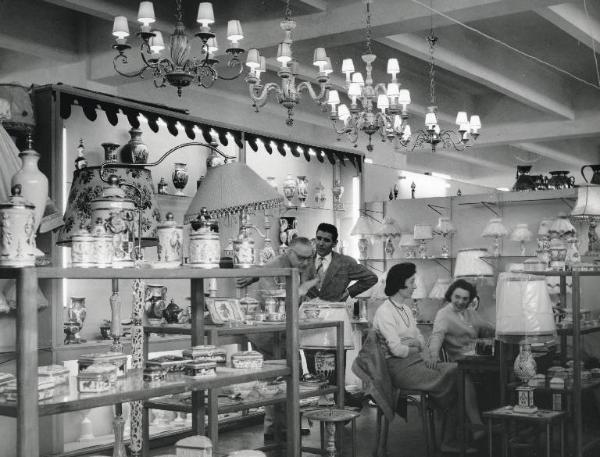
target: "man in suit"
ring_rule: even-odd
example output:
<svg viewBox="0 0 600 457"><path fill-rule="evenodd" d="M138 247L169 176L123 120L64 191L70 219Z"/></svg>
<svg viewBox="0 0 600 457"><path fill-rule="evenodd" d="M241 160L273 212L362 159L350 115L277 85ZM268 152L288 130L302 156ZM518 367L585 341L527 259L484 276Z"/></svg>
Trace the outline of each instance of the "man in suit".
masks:
<svg viewBox="0 0 600 457"><path fill-rule="evenodd" d="M376 275L351 257L332 251L338 241L338 231L334 225L326 223L320 223L316 232L316 254L314 264L314 276L319 278L319 284L309 289L306 295L309 298L319 298L323 300L337 302L344 301L349 297L354 297L367 290L377 283L378 279ZM349 284L354 281L353 285Z"/></svg>

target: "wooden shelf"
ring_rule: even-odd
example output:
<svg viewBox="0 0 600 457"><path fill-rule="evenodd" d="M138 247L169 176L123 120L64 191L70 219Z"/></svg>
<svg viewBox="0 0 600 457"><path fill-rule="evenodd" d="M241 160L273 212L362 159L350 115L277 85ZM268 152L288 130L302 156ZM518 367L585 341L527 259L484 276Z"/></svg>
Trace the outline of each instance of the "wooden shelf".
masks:
<svg viewBox="0 0 600 457"><path fill-rule="evenodd" d="M584 326L582 326L579 332L581 335L594 333L600 331L600 326L582 327ZM573 334L573 329L572 327L570 328L557 328L557 334L560 335L572 336Z"/></svg>
<svg viewBox="0 0 600 457"><path fill-rule="evenodd" d="M455 260L455 257L430 257L424 258L416 257L414 258L373 258L359 259L359 261L385 262L400 261L427 261L425 260L439 261L446 260L451 261Z"/></svg>
<svg viewBox="0 0 600 457"><path fill-rule="evenodd" d="M116 387L107 392L99 393L79 393L77 389L77 380L72 377L68 386L57 387L53 398L39 402L38 408L40 416L69 412L132 401L143 400L164 395L216 388L228 385L289 375L290 371L283 361L265 361L262 369L253 370L245 370L221 367L217 368L217 375L212 377L198 378L187 377L181 374L168 374L167 380L156 384L151 384L143 381L141 369L130 371L126 377L117 381ZM17 415L17 403L2 401L0 405L0 414L13 417Z"/></svg>
<svg viewBox="0 0 600 457"><path fill-rule="evenodd" d="M213 331L218 332L219 336L236 335L241 335L274 332L285 332L287 329L285 321L280 323L249 325L243 324L231 327L218 325L206 325L204 328L206 333ZM146 333L192 335L190 324L166 324L158 326L145 326L144 329ZM300 320L298 325L299 329L306 329L327 328L337 325L338 321L306 321Z"/></svg>

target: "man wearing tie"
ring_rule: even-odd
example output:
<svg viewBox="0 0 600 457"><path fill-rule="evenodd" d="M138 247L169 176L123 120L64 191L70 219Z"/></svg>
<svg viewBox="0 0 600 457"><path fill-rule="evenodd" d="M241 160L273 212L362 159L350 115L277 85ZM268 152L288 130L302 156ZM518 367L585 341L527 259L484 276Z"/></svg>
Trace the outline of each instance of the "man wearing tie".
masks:
<svg viewBox="0 0 600 457"><path fill-rule="evenodd" d="M319 278L319 284L309 289L306 296L311 299L318 298L322 300L336 302L344 301L349 297L354 297L367 290L377 283L378 279L376 275L351 257L332 251L338 241L338 231L334 225L326 223L320 223L316 232L316 253L314 266L315 276ZM357 281L350 285L352 281Z"/></svg>

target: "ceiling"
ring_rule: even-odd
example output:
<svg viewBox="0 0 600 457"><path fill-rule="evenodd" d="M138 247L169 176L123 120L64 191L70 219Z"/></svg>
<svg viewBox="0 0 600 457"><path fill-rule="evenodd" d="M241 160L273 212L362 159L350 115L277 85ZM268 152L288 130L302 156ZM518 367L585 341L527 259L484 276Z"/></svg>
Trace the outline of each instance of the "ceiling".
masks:
<svg viewBox="0 0 600 457"><path fill-rule="evenodd" d="M535 172L545 173L551 170L569 170L581 181L578 170L583 164L600 163L600 85L597 62L600 45L600 2L593 0L567 2L547 0L373 0L372 15L373 52L377 55L373 73L375 82L387 82L390 78L385 73L387 58L396 57L400 63L400 83L411 91L410 122L414 133L421 126L429 101L429 50L425 39L432 25L439 40L435 49L436 79L436 98L443 126L450 127L458 110L479 114L483 125L480 138L474 147L463 151L395 149L391 144L376 142L373 160L385 165L390 154L406 153L406 167L416 170L444 172L460 179L496 186L511 186L516 165L532 162ZM110 36L113 16L124 15L130 19L130 31L134 31L138 0L0 0L0 76L17 66L34 71L43 67L87 61L87 78L115 88L116 92L133 80L114 76ZM291 0L292 14L298 25L294 33L294 56L300 63L300 77L315 82L316 71L311 64L313 48L324 46L335 68L331 81L336 88L344 90L344 77L340 72L342 58L352 57L358 70L365 71L359 56L364 52L364 0ZM273 57L283 34L279 26L285 5L284 0L214 0L217 38L225 42L225 25L228 19L240 18L244 29L244 47L258 47L262 54ZM158 29L170 32L173 27L174 0L154 1ZM305 100L298 108L301 120L320 128L329 121L317 106ZM196 27L197 0L183 0L186 26L192 32ZM220 87L232 97L247 98L247 87L241 78ZM275 60L270 58L269 67L276 70ZM283 123L284 110L276 106ZM95 68L103 58L102 72ZM337 143L340 147L351 148L348 143ZM200 92L214 89L194 88ZM266 78L276 80L276 73Z"/></svg>

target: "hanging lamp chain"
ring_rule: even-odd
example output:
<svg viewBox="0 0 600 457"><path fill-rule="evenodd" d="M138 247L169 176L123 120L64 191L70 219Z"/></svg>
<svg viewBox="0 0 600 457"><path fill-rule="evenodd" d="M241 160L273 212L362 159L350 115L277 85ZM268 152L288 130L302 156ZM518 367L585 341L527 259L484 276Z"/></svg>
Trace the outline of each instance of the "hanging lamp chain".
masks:
<svg viewBox="0 0 600 457"><path fill-rule="evenodd" d="M176 0L176 11L175 16L176 22L183 22L183 13L182 0Z"/></svg>
<svg viewBox="0 0 600 457"><path fill-rule="evenodd" d="M438 38L434 33L432 28L429 35L426 38L429 45L430 57L430 68L429 72L430 80L430 101L431 105L435 105L436 96L435 91L435 65L434 54L435 46L438 40Z"/></svg>
<svg viewBox="0 0 600 457"><path fill-rule="evenodd" d="M290 6L290 0L286 0L286 5L284 11L284 20L287 21L291 21L292 19L292 14Z"/></svg>
<svg viewBox="0 0 600 457"><path fill-rule="evenodd" d="M372 39L371 20L370 0L366 0L366 29L365 33L366 37L366 48L367 54L372 54L372 50L371 43Z"/></svg>

